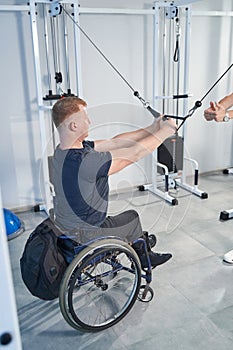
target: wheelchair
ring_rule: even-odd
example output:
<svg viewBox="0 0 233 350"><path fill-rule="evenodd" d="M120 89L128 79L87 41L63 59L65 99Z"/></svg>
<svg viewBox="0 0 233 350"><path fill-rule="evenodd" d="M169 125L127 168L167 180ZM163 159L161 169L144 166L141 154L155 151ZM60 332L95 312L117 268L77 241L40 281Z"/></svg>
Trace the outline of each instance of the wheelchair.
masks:
<svg viewBox="0 0 233 350"><path fill-rule="evenodd" d="M91 332L104 330L116 324L126 316L137 300L144 302L148 302L152 300L154 294L150 284L152 280L152 268L147 254L148 266L142 270L140 261L134 249L127 243L116 237L109 237L96 239L84 245L78 245L74 246L74 257L66 255L67 262L69 263L60 286L59 297L59 302L61 313L68 324L76 330L91 331ZM146 243L141 237L134 242L143 241L145 252L147 252ZM143 278L145 280L145 284L140 285ZM69 237L68 242L72 241Z"/></svg>

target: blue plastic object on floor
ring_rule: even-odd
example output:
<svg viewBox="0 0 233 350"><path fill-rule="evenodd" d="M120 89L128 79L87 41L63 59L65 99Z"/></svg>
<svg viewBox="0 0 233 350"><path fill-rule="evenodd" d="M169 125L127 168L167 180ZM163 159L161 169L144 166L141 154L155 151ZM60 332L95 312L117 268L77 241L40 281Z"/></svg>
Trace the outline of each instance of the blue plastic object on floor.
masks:
<svg viewBox="0 0 233 350"><path fill-rule="evenodd" d="M5 221L6 231L8 239L9 240L14 238L20 234L24 231L24 226L20 219L13 213L10 210L3 208L4 219Z"/></svg>

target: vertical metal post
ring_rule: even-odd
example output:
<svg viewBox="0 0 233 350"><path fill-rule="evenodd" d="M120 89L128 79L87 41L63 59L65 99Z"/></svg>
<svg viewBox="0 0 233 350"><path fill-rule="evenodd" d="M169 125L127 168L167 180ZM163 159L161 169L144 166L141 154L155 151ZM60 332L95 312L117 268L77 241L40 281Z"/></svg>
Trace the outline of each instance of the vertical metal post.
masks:
<svg viewBox="0 0 233 350"><path fill-rule="evenodd" d="M45 8L45 4L43 4L43 12L44 30L45 48L46 63L47 67L48 79L48 94L52 94L52 88L51 77L51 73L49 59L49 49L48 32L48 28L46 14Z"/></svg>
<svg viewBox="0 0 233 350"><path fill-rule="evenodd" d="M64 44L65 56L66 74L66 75L67 93L69 94L71 92L70 79L69 59L69 53L68 38L67 23L64 12L62 14L63 25L64 35Z"/></svg>
<svg viewBox="0 0 233 350"><path fill-rule="evenodd" d="M34 52L34 59L36 78L37 102L38 102L39 114L40 137L41 141L41 165L42 165L41 169L43 177L44 187L44 191L43 195L45 200L45 205L42 209L48 212L51 207L50 185L49 178L49 174L47 157L46 150L47 144L46 131L45 116L43 108L43 102L41 74L40 60L39 51L39 44L37 27L36 16L36 3L34 0L30 0L30 13L32 36Z"/></svg>
<svg viewBox="0 0 233 350"><path fill-rule="evenodd" d="M184 84L183 82L184 88L184 92L187 93L188 93L189 85L189 64L190 48L190 44L191 24L191 8L190 6L186 6L185 9L186 13L185 14L186 21L185 26L185 43L184 62ZM188 99L184 99L183 112L184 115L186 115L188 111ZM186 124L184 124L183 131L186 129Z"/></svg>
<svg viewBox="0 0 233 350"><path fill-rule="evenodd" d="M189 85L189 62L190 46L191 26L191 7L186 5L185 10L186 11L185 16L186 21L185 24L185 40L184 61L184 74L183 78L184 80L183 84L184 88L184 93L188 93ZM182 131L183 142L184 152L185 154L186 142L185 135L187 131L187 125L188 124L184 123ZM186 115L188 111L188 99L184 99L183 106L183 115ZM183 167L182 176L182 182L186 182L186 177L185 166Z"/></svg>
<svg viewBox="0 0 233 350"><path fill-rule="evenodd" d="M81 75L81 58L80 39L80 32L78 27L74 24L73 26L74 30L74 38L75 42L74 43L75 49L76 73L76 83L77 95L81 97L83 93ZM79 9L79 0L76 0L74 4L74 21L77 22L79 21L79 14L80 16Z"/></svg>
<svg viewBox="0 0 233 350"><path fill-rule="evenodd" d="M158 95L158 85L157 81L159 80L158 77L157 62L159 49L158 44L159 46L159 12L158 7L156 3L154 3L154 8L155 10L153 16L153 106L156 110L156 103L157 101L155 97ZM152 154L152 186L153 190L156 190L157 186L157 150L155 150Z"/></svg>
<svg viewBox="0 0 233 350"><path fill-rule="evenodd" d="M167 33L165 8L163 8L163 24L162 43L162 50L161 48L162 54L162 95L165 96L166 96L166 74L166 59L167 41L166 43L167 37ZM165 99L162 99L162 113L165 113Z"/></svg>
<svg viewBox="0 0 233 350"><path fill-rule="evenodd" d="M176 199L170 196L168 192L168 168L157 161L157 150L155 150L152 155L152 184L146 185L144 187L145 190L148 190L169 202L174 205L177 204ZM159 61L158 53L160 52L159 47L159 32L160 28L159 23L159 16L160 4L154 2L153 27L153 107L156 108L157 101L156 97L158 96L158 82L160 79L158 71L158 59ZM159 189L158 186L157 176L158 172L158 167L162 168L166 174L165 179L165 192ZM165 63L165 56L163 55L163 93L165 94ZM163 54L166 54L164 50L166 46L165 37L165 28L164 26ZM164 99L163 101L163 110L164 108ZM164 14L165 17L165 11Z"/></svg>
<svg viewBox="0 0 233 350"><path fill-rule="evenodd" d="M2 207L1 188L0 189L0 280L1 282L0 295L0 348L2 349L6 348L8 350L22 350L20 334L17 313L14 290L11 270L9 253L8 248L7 238L3 213Z"/></svg>

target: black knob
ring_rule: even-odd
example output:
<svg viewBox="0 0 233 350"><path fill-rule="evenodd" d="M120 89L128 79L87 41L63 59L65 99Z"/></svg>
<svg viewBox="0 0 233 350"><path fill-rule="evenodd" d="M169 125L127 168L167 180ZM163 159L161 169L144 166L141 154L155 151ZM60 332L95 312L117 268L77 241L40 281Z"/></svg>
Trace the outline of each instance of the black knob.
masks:
<svg viewBox="0 0 233 350"><path fill-rule="evenodd" d="M7 345L11 342L12 338L11 334L6 332L7 333L3 333L0 338L0 344L3 345Z"/></svg>
<svg viewBox="0 0 233 350"><path fill-rule="evenodd" d="M195 103L195 107L198 108L202 106L202 102L200 101L196 101Z"/></svg>

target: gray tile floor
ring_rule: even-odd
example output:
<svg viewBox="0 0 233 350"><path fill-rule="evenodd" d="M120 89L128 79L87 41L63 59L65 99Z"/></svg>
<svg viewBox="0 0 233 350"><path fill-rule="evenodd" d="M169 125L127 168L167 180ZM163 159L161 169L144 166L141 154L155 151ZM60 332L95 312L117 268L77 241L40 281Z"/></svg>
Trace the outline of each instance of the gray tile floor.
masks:
<svg viewBox="0 0 233 350"><path fill-rule="evenodd" d="M233 208L233 176L216 172L200 178L200 188L208 193L209 198L203 200L182 190L173 190L179 201L178 206L171 206L165 203L147 191L139 192L135 190L125 193L111 195L109 211L113 215L130 208L136 209L140 213L144 229L156 233L158 240L157 251L168 251L173 253L173 258L166 264L157 268L154 272L152 284L155 294L154 299L149 303L142 303L137 301L130 313L119 323L106 331L92 334L75 331L64 320L59 309L58 301L47 302L36 299L27 291L20 277L19 260L26 240L30 232L45 216L44 212L38 213L27 212L19 215L24 222L27 230L22 234L9 242L21 335L24 350L77 350L109 349L114 350L136 349L151 350L191 350L195 349L212 350L231 350L233 346L233 266L223 263L222 258L224 253L233 248L233 220L219 222L219 215L222 210Z"/></svg>

